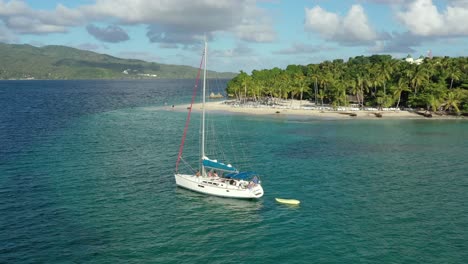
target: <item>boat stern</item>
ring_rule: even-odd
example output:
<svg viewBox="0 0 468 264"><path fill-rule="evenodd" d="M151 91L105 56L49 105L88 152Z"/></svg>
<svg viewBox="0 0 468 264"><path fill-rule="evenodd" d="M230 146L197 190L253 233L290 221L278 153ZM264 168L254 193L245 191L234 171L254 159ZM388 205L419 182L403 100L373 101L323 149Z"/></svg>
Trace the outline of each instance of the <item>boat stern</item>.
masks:
<svg viewBox="0 0 468 264"><path fill-rule="evenodd" d="M256 198L256 199L260 198L264 195L264 191L261 185L259 184L258 184L252 188L250 189L252 190L250 190L253 197L251 198Z"/></svg>

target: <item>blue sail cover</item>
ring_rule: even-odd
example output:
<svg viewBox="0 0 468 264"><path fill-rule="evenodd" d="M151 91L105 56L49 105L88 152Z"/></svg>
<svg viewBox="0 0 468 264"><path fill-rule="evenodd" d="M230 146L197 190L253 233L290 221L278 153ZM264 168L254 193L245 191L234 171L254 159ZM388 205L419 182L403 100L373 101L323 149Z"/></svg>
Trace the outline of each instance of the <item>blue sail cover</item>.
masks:
<svg viewBox="0 0 468 264"><path fill-rule="evenodd" d="M226 165L226 164L219 162L216 160L211 160L207 158L204 158L203 161L203 166L211 168L229 172L237 172L237 169L233 167L229 164Z"/></svg>

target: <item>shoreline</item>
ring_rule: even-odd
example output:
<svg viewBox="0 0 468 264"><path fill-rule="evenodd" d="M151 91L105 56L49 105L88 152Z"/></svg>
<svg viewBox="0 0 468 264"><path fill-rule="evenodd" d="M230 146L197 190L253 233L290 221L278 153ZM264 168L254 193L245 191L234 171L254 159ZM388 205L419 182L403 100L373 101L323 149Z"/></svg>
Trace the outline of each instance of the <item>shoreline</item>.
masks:
<svg viewBox="0 0 468 264"><path fill-rule="evenodd" d="M338 119L421 119L452 120L465 120L466 118L462 116L440 115L434 115L429 118L421 115L415 112L411 112L406 110L358 110L350 108L342 108L339 110L321 110L310 108L304 100L301 105L300 100L288 101L282 105L271 106L261 105L254 106L250 105L236 105L226 104L226 100L221 101L209 102L205 103L206 110L212 112L224 112L247 115L280 116L309 117L315 118ZM172 107L165 107L165 109L172 109L176 111L184 111L188 109L190 105L186 104L184 105L175 105ZM202 103L197 103L192 106L194 111L200 112L202 108Z"/></svg>

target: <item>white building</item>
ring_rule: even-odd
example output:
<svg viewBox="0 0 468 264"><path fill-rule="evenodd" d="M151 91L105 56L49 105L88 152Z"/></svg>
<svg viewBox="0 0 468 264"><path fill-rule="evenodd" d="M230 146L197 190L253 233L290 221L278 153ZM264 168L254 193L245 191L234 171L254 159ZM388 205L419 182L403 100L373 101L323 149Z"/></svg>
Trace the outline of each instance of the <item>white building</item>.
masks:
<svg viewBox="0 0 468 264"><path fill-rule="evenodd" d="M425 58L421 55L418 59L414 60L411 55L408 55L405 60L407 62L411 64L414 64L419 65L423 63L424 59Z"/></svg>

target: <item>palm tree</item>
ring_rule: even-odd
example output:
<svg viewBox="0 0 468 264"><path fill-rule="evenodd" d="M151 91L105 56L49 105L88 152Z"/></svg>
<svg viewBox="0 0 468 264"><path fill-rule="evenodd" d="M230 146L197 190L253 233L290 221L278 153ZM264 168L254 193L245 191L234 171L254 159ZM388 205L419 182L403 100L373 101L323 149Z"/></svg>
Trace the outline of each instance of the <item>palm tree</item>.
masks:
<svg viewBox="0 0 468 264"><path fill-rule="evenodd" d="M337 93L337 99L340 106L347 106L348 104L347 96L346 91L346 81L344 80L340 80L339 83L336 88L337 88L336 95Z"/></svg>
<svg viewBox="0 0 468 264"><path fill-rule="evenodd" d="M295 74L293 78L294 78L294 88L291 92L291 96L292 98L294 93L295 94L300 93L300 108L302 103L304 90L307 90L308 86L307 81L304 75L299 74Z"/></svg>
<svg viewBox="0 0 468 264"><path fill-rule="evenodd" d="M396 108L399 108L399 105L401 100L401 96L402 92L406 91L408 92L411 90L408 88L407 81L406 82L405 78L401 77L399 80L397 85L393 87L394 89L394 93L393 93L395 97L398 97L398 102L397 100Z"/></svg>
<svg viewBox="0 0 468 264"><path fill-rule="evenodd" d="M251 76L250 76L246 73L242 71L239 72L241 73L237 76L239 80L240 84L240 85L244 90L244 96L246 99L247 95L247 87L251 82Z"/></svg>
<svg viewBox="0 0 468 264"><path fill-rule="evenodd" d="M453 65L450 65L449 69L448 69L450 81L450 88L448 89L452 89L453 88L453 84L454 80L459 80L462 74L462 72L459 68L452 64Z"/></svg>
<svg viewBox="0 0 468 264"><path fill-rule="evenodd" d="M384 91L384 95L386 92L386 82L391 79L392 74L394 70L396 63L394 60L390 60L388 61L384 61L380 63L377 68L377 71L380 81L383 85Z"/></svg>
<svg viewBox="0 0 468 264"><path fill-rule="evenodd" d="M318 97L321 101L321 106L325 105L324 104L324 101L323 101L326 96L325 91L322 89L320 89L317 95Z"/></svg>
<svg viewBox="0 0 468 264"><path fill-rule="evenodd" d="M361 105L360 99L359 95L360 95L361 88L360 85L362 84L361 77L359 76L357 76L355 80L351 80L349 81L350 91L351 94L356 96L358 103L358 105Z"/></svg>
<svg viewBox="0 0 468 264"><path fill-rule="evenodd" d="M362 74L358 80L358 84L360 88L361 96L362 94L361 103L363 107L365 102L366 96L366 94L368 94L370 90L369 88L371 87L370 84L370 77L368 74L364 73L363 76Z"/></svg>
<svg viewBox="0 0 468 264"><path fill-rule="evenodd" d="M431 109L433 113L434 112L437 112L441 104L440 101L433 95L431 94L426 97L427 107L426 109Z"/></svg>
<svg viewBox="0 0 468 264"><path fill-rule="evenodd" d="M460 112L458 105L460 104L460 100L461 92L457 91L452 91L448 92L445 102L445 110L450 110L454 109L458 115Z"/></svg>
<svg viewBox="0 0 468 264"><path fill-rule="evenodd" d="M427 81L428 77L423 65L418 65L415 72L411 79L411 83L413 87L415 95L416 93L417 95L417 90L418 86L422 85L423 83Z"/></svg>

